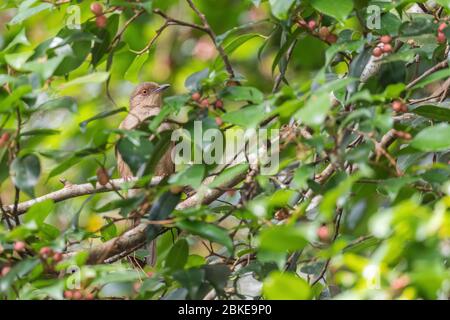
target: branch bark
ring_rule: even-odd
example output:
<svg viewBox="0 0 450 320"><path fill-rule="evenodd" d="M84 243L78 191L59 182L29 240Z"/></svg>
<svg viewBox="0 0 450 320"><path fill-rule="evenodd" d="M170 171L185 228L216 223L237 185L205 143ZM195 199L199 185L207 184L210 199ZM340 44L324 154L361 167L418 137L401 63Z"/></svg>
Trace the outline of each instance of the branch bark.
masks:
<svg viewBox="0 0 450 320"><path fill-rule="evenodd" d="M120 236L88 249L89 257L87 262L91 264L102 263L109 258L120 254L132 248L140 248L146 241L146 229L149 225L149 223L143 220L139 225L127 231ZM175 209L179 210L190 208L202 204L209 204L223 194L227 188L231 188L241 182L245 178L246 173L237 176L231 180L218 187L213 189L208 189L204 194L198 193L179 203ZM204 184L206 185L212 182L212 179L207 179L210 180Z"/></svg>
<svg viewBox="0 0 450 320"><path fill-rule="evenodd" d="M34 204L50 199L56 202L58 202L77 197L96 193L100 193L114 191L118 189L122 189L121 186L127 183L136 182L138 178L134 178L126 181L123 179L112 179L107 185L103 186L98 183L95 186L91 183L68 185L62 189L45 195L25 202L19 203L17 206L17 214L22 214ZM6 205L2 208L5 212L12 213L14 210L14 204ZM149 186L155 186L161 181L162 177L154 177ZM133 189L141 188L140 184L136 184L131 187Z"/></svg>

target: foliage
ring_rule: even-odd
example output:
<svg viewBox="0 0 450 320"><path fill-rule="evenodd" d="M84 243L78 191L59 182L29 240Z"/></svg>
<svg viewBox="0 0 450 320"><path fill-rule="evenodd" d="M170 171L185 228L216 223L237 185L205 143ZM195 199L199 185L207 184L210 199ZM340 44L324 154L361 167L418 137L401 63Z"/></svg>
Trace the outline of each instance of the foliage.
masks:
<svg viewBox="0 0 450 320"><path fill-rule="evenodd" d="M450 274L448 260L450 253L450 114L447 96L449 71L446 21L450 10L447 0L431 5L422 1L322 0L217 1L187 0L104 1L97 17L90 1L29 1L7 0L0 3L0 172L2 220L0 227L0 298L5 299L160 299L247 298L282 299L447 299L450 294ZM179 165L175 174L155 185L151 172L168 144L168 136L149 141L162 121L173 118L189 132L194 132L194 120L201 120L203 129L219 128L228 140L240 129L261 128L280 129L279 169L269 176L256 166L234 162L224 166L208 163ZM134 131L117 130L133 87L144 80L172 84L160 115ZM138 174L143 192L134 197L125 197L134 180L110 189L109 178L116 178L116 150ZM106 192L51 199L22 208L24 202L60 189L62 180L65 190L87 183ZM143 245L124 246L120 254L111 255L110 245L144 225L147 243L154 239L154 251ZM373 4L380 9L380 27L370 25ZM208 188L203 182L216 175ZM381 45L386 34L393 38Z"/></svg>

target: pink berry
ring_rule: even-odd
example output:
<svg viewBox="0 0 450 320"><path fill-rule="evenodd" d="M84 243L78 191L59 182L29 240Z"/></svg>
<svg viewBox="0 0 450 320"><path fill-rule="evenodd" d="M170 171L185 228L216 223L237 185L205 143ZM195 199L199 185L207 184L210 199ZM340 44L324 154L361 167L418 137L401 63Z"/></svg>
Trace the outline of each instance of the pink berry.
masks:
<svg viewBox="0 0 450 320"><path fill-rule="evenodd" d="M5 276L10 272L11 268L8 266L4 266L1 271L1 276Z"/></svg>
<svg viewBox="0 0 450 320"><path fill-rule="evenodd" d="M90 9L93 14L94 12L94 15L99 16L103 14L103 8L101 4L97 2L95 2L91 4Z"/></svg>
<svg viewBox="0 0 450 320"><path fill-rule="evenodd" d="M321 241L328 241L330 238L330 233L329 229L326 225L322 225L317 231L317 235Z"/></svg>
<svg viewBox="0 0 450 320"><path fill-rule="evenodd" d="M380 38L380 42L384 44L388 44L392 41L392 37L388 35L384 35Z"/></svg>
<svg viewBox="0 0 450 320"><path fill-rule="evenodd" d="M447 40L447 39L444 33L442 32L438 32L437 38L437 42L441 44L445 43Z"/></svg>
<svg viewBox="0 0 450 320"><path fill-rule="evenodd" d="M388 53L392 52L392 46L389 44L384 44L384 45L382 49L382 50L384 53Z"/></svg>
<svg viewBox="0 0 450 320"><path fill-rule="evenodd" d="M18 242L15 242L13 247L15 251L20 252L25 250L26 245L25 243L21 241L16 241Z"/></svg>
<svg viewBox="0 0 450 320"><path fill-rule="evenodd" d="M372 55L375 57L379 57L383 54L383 50L379 47L377 47L373 49Z"/></svg>
<svg viewBox="0 0 450 320"><path fill-rule="evenodd" d="M106 27L107 23L107 18L103 15L99 15L101 16L97 16L95 21L97 26L97 27L102 29Z"/></svg>

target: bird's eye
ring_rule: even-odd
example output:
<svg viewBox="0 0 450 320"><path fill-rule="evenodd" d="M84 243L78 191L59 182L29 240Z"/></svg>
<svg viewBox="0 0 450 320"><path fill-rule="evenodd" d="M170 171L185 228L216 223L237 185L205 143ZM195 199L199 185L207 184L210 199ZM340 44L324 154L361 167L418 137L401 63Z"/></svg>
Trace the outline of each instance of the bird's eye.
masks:
<svg viewBox="0 0 450 320"><path fill-rule="evenodd" d="M149 92L147 90L143 90L142 93L143 94L147 94Z"/></svg>

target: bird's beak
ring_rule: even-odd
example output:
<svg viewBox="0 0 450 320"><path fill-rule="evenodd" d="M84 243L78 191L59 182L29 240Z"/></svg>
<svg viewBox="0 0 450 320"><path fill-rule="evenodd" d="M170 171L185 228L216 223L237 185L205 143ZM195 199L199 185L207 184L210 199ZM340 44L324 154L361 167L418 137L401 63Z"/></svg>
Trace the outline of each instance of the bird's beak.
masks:
<svg viewBox="0 0 450 320"><path fill-rule="evenodd" d="M156 90L155 88L154 92L160 92L165 90L171 86L168 84L164 84L160 85Z"/></svg>

